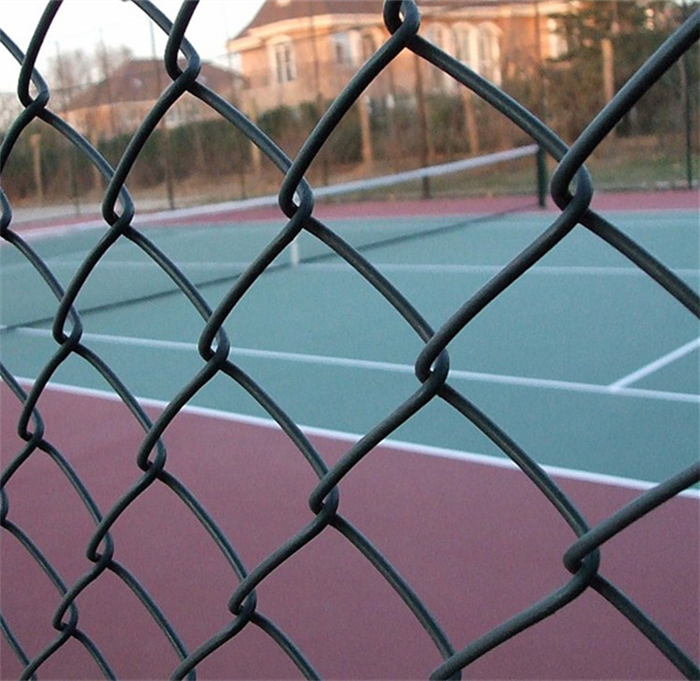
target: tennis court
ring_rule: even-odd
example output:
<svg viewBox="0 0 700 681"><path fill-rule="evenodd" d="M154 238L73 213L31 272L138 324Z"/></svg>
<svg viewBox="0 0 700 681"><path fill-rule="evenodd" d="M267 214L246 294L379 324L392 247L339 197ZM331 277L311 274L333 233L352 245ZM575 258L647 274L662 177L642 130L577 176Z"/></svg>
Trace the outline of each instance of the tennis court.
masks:
<svg viewBox="0 0 700 681"><path fill-rule="evenodd" d="M545 464L656 483L695 460L698 449L698 324L639 271L585 230L579 230L535 267L456 338L450 347L450 376ZM299 266L291 266L289 251L277 257L276 266L248 294L226 323L235 362L267 386L298 423L345 433L363 433L415 389L414 363L422 342L355 271L307 233L298 239ZM344 208L349 217L332 220L332 229L354 245L411 300L435 329L544 229L552 215L533 211L490 215L440 215L437 201L430 216L373 218L361 204ZM80 297L80 313L88 318L83 336L141 397L169 402L197 365L197 321L170 280L131 243L114 246L90 278ZM242 221L234 215L211 222L196 217L193 224L160 225L144 231L213 302L223 299L232 281L285 224L275 220ZM19 376L35 377L55 350L49 322L53 301L46 295L47 310L27 309L25 299L42 300L27 265L12 262L14 252L3 249L3 275L4 352ZM614 220L697 290L698 280L697 213L691 210L616 211ZM478 433L451 423L449 411L436 405L392 436L419 445L497 455ZM36 243L38 251L66 286L101 232L85 230ZM257 417L265 416L246 395L214 382L192 400L195 406ZM99 390L104 380L81 361L62 367L56 382ZM669 432L675 432L677 445L664 454Z"/></svg>
<svg viewBox="0 0 700 681"><path fill-rule="evenodd" d="M590 523L595 525L646 489L698 460L699 329L680 304L582 227L544 258L451 342L449 382L492 418L549 472ZM407 580L458 648L567 582L560 557L574 539L570 528L487 436L434 399L342 478L342 515L366 535ZM232 362L266 390L303 430L330 466L416 389L414 365L423 343L389 305L343 260L306 233L250 289L225 322ZM246 390L217 376L196 393L165 433L169 472L187 486L230 538L245 566L254 567L312 519L305 502L319 481L305 460ZM420 678L439 663L438 651L394 592L347 542L323 533L257 587L258 607L302 649L321 676L333 678ZM434 201L391 210L377 204L323 205L328 224L386 276L436 329L552 221L552 214L522 200L518 211L508 202L471 202ZM81 291L82 343L109 364L155 419L202 365L197 346L202 322L169 279L132 244L125 242L110 249ZM111 527L116 559L136 574L191 650L231 623L225 604L238 582L210 537L163 485L150 487ZM665 678L678 672L630 624L593 593L469 667L479 678ZM606 548L601 569L688 652L697 656L698 586L698 493L690 489ZM138 478L133 463L144 434L91 365L73 356L61 365L37 405L57 447L74 453L71 462L101 508L110 508ZM224 213L214 216L188 211L168 219L142 217L138 227L176 263L213 306L284 223L263 214ZM135 598L118 580L99 579L80 596L80 627L92 636L120 678L161 677L176 665L177 656ZM12 478L5 489L28 531L63 572L76 578L92 564L83 555L94 525L55 466L45 460ZM49 321L54 300L28 311L24 299L42 300L39 278L9 248L2 248L3 361L28 388L56 352ZM657 195L656 204L682 207L630 209L655 197L607 197L610 219L698 291L698 223L692 194ZM26 572L26 588L3 590L3 614L35 654L53 638L49 622L57 606L57 591L29 565L22 549L3 543L5 571ZM229 640L197 668L203 678L282 678L296 675L296 668L259 633ZM103 234L66 225L55 237L29 226L23 233L65 286ZM96 667L76 644L45 662L44 673L65 678ZM12 424L19 417L3 399L3 418ZM101 425L87 438L85 423ZM114 617L129 623L114 631ZM45 610L46 631L36 626Z"/></svg>

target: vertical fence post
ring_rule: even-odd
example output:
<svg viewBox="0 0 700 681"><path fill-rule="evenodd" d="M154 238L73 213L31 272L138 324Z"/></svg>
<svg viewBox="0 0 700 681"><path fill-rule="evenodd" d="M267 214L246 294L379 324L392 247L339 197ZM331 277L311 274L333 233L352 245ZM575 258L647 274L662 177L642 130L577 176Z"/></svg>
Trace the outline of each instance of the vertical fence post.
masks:
<svg viewBox="0 0 700 681"><path fill-rule="evenodd" d="M38 133L33 133L29 139L32 150L33 172L35 185L40 205L44 205L44 187L41 157L41 135Z"/></svg>
<svg viewBox="0 0 700 681"><path fill-rule="evenodd" d="M542 146L538 146L536 154L537 176L537 189L538 203L539 207L544 208L546 207L546 202L548 186L548 178L546 156L546 152Z"/></svg>
<svg viewBox="0 0 700 681"><path fill-rule="evenodd" d="M418 55L414 55L415 81L416 101L419 135L419 149L420 165L424 168L428 166L431 156L428 124L426 106L422 80L421 65ZM431 194L430 179L428 175L421 175L421 199L431 199Z"/></svg>
<svg viewBox="0 0 700 681"><path fill-rule="evenodd" d="M685 52L680 61L680 67L681 89L683 99L684 123L685 161L686 185L688 189L693 189L693 163L692 132L693 124L691 88L689 61L689 53ZM688 15L688 11L686 0L682 1L682 16L684 22Z"/></svg>

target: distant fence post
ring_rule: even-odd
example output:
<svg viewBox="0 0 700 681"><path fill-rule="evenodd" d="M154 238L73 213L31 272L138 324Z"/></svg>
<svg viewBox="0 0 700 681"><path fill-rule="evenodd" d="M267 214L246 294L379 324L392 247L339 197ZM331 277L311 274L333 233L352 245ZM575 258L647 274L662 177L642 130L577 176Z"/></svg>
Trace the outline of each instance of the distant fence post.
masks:
<svg viewBox="0 0 700 681"><path fill-rule="evenodd" d="M686 182L687 189L693 189L693 159L692 136L693 121L691 88L689 56L687 51L682 56L680 63L680 68L681 90L683 99L684 121L685 160ZM688 10L686 0L682 1L682 13L684 22L688 14Z"/></svg>
<svg viewBox="0 0 700 681"><path fill-rule="evenodd" d="M546 153L543 147L539 146L536 154L537 174L537 187L538 203L539 207L544 208L546 207L547 190L548 181L547 172Z"/></svg>
<svg viewBox="0 0 700 681"><path fill-rule="evenodd" d="M33 169L34 181L40 204L43 205L44 201L44 187L41 158L41 135L38 133L34 133L29 138L32 151Z"/></svg>

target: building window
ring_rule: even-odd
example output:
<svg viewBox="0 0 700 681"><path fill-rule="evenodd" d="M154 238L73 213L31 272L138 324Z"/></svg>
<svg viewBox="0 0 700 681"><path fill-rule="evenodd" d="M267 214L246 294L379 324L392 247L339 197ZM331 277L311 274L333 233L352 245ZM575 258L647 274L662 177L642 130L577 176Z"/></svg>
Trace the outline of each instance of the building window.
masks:
<svg viewBox="0 0 700 681"><path fill-rule="evenodd" d="M500 40L500 31L495 25L486 23L479 26L478 33L477 47L478 61L477 69L480 74L497 85L501 85L501 63Z"/></svg>
<svg viewBox="0 0 700 681"><path fill-rule="evenodd" d="M452 36L450 31L445 25L438 23L433 23L428 25L426 32L426 38L436 46L451 55L454 51ZM451 90L456 87L456 83L450 76L439 69L431 67L431 81L429 85L432 89L443 90Z"/></svg>
<svg viewBox="0 0 700 681"><path fill-rule="evenodd" d="M432 23L427 26L426 33L426 37L430 42L434 43L437 47L446 52L452 54L454 50L453 40L451 32L447 26L439 23Z"/></svg>
<svg viewBox="0 0 700 681"><path fill-rule="evenodd" d="M472 26L468 24L459 24L454 27L456 50L456 57L463 63L471 68L475 68L477 61L477 46L476 29Z"/></svg>
<svg viewBox="0 0 700 681"><path fill-rule="evenodd" d="M343 65L349 65L353 63L350 34L346 32L336 33L331 35L331 39L333 59L336 64Z"/></svg>
<svg viewBox="0 0 700 681"><path fill-rule="evenodd" d="M458 24L455 28L456 54L458 59L478 73L497 85L501 85L501 72L500 29L493 24L484 23L476 27L469 24Z"/></svg>
<svg viewBox="0 0 700 681"><path fill-rule="evenodd" d="M376 52L377 46L374 36L370 33L363 33L361 37L361 51L362 59L366 61Z"/></svg>
<svg viewBox="0 0 700 681"><path fill-rule="evenodd" d="M283 39L271 45L271 65L275 80L279 84L283 84L289 82L294 81L296 77L296 71L294 59L294 54L292 42L288 39Z"/></svg>
<svg viewBox="0 0 700 681"><path fill-rule="evenodd" d="M546 23L549 47L549 57L553 59L557 59L566 55L568 48L567 42L565 36L560 28L555 18L548 18Z"/></svg>

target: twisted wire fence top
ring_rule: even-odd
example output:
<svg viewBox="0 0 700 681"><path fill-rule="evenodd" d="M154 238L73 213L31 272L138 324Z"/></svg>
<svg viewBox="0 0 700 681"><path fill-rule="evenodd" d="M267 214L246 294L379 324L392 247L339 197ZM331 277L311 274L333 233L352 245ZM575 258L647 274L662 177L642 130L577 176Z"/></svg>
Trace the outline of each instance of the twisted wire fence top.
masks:
<svg viewBox="0 0 700 681"><path fill-rule="evenodd" d="M53 617L55 636L42 652L30 657L9 621L2 617L2 633L24 667L23 678L42 674L41 665L67 645L81 645L105 677L115 677L111 663L82 626L78 598L93 583L109 572L135 594L180 659L172 678L195 678L199 663L250 626L273 640L306 678L318 677L313 660L266 615L264 603L257 600L256 588L283 564L325 532L336 531L377 570L400 597L432 641L441 662L432 670L432 678L456 678L482 655L563 608L592 588L635 626L686 678L699 678L698 665L601 571L601 552L609 540L700 480L699 462L643 494L599 524L591 527L570 499L537 462L537 452L529 453L450 381L450 344L480 312L575 230L587 230L628 259L695 317L700 317L699 296L670 269L591 207L595 182L584 163L634 105L700 37L700 12L696 11L644 64L569 147L549 127L498 87L422 37L419 7L411 0L386 0L382 16L390 35L347 84L320 119L293 160L262 130L200 79L201 61L195 47L187 39L187 29L199 3L184 2L172 23L151 1L132 0L168 38L163 64L171 80L143 121L114 167L51 107L51 86L35 66L61 2L48 3L25 54L1 31L0 42L21 66L16 92L24 108L5 135L0 151L0 169L4 171L28 125L38 119L62 135L104 178L106 185L102 201L103 233L65 288L35 250L13 227L12 203L1 191L1 238L27 260L56 302L52 318L53 354L29 389L20 385L10 366L2 365L2 379L22 406L16 432L24 443L20 452L3 452L1 524L45 573L61 599ZM411 301L358 250L314 215L314 189L305 177L339 123L383 69L405 50L444 72L513 122L558 163L550 184L551 197L559 211L551 224L437 328L432 328ZM475 426L515 463L569 526L572 542L562 559L571 576L568 582L474 641L451 641L408 582L344 514L340 495L345 477L378 445L432 401L439 401ZM352 266L422 343L415 360L415 391L330 465L266 387L245 372L231 357L231 341L223 325L249 290L302 232L312 237ZM287 222L219 299L211 303L169 257L135 224L136 206L128 189L130 173L146 144L170 108L187 93L199 99L253 143L280 170L279 207ZM254 566L246 565L234 544L185 484L169 468L165 435L179 411L214 379L228 381L233 389L245 391L276 422L318 480L308 499L309 523ZM115 244L128 240L161 269L201 319L198 335L199 368L154 420L121 378L83 338L86 323L77 300L92 272ZM121 564L111 530L116 521L142 496L159 486L166 486L197 519L229 566L237 583L228 600L229 622L191 650L127 564ZM44 390L66 361L78 359L91 367L118 396L142 431L141 446L133 459L140 475L111 507L100 507L45 427L37 405ZM90 567L68 582L14 517L8 483L30 459L46 455L71 486L95 525L86 552Z"/></svg>

